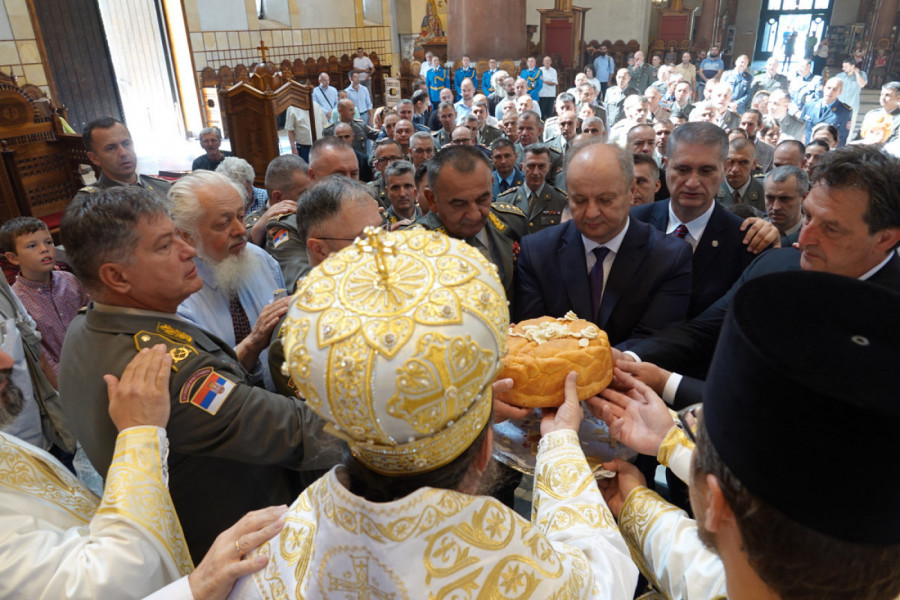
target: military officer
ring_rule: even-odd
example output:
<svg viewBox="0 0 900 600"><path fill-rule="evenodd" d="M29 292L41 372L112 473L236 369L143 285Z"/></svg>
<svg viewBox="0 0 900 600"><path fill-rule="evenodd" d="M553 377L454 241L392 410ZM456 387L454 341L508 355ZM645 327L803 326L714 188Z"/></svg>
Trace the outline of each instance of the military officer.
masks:
<svg viewBox="0 0 900 600"><path fill-rule="evenodd" d="M539 102L539 93L543 84L541 72L537 66L535 57L527 57L527 68L520 73L520 77L526 81L528 93L536 104Z"/></svg>
<svg viewBox="0 0 900 600"><path fill-rule="evenodd" d="M105 476L111 462L117 431L109 416L105 373L119 377L136 352L163 343L173 360L169 387L172 406L168 427L170 492L195 563L202 558L220 531L248 511L279 503L289 504L304 485L297 471L311 467L304 463L304 451L320 433L319 422L302 402L254 386L230 347L216 337L175 316L178 305L203 285L193 261L195 250L179 237L168 214L166 201L139 187L117 187L74 199L62 218L62 234L69 261L95 301L71 322L61 356L59 378L63 408L94 467Z"/></svg>
<svg viewBox="0 0 900 600"><path fill-rule="evenodd" d="M535 111L527 111L519 115L517 125L518 139L516 146L517 165L522 167L525 157L525 147L542 141L543 127L543 123ZM563 163L563 157L562 153L552 147L548 147L550 154L551 167L547 175L547 181L553 183L557 174L562 171Z"/></svg>
<svg viewBox="0 0 900 600"><path fill-rule="evenodd" d="M83 142L92 163L101 169L101 174L95 183L82 188L76 193L76 197L97 192L117 186L140 186L164 197L167 193L171 184L167 181L159 178L137 173L137 161L130 132L122 123L112 117L103 117L87 123L83 135Z"/></svg>
<svg viewBox="0 0 900 600"><path fill-rule="evenodd" d="M394 162L399 160L403 160L405 155L400 144L391 139L387 138L378 142L373 157L373 164L381 176L368 184L369 189L381 207L385 210L390 207L390 203L385 186L384 174L387 167Z"/></svg>
<svg viewBox="0 0 900 600"><path fill-rule="evenodd" d="M528 232L527 219L523 212L514 206L503 203L492 202L492 181L490 164L484 154L475 147L464 145L452 145L439 152L428 166L428 185L425 194L432 211L413 223L429 229L441 231L452 237L462 239L477 249L496 266L508 298L512 298L517 241Z"/></svg>
<svg viewBox="0 0 900 600"><path fill-rule="evenodd" d="M452 103L444 101L438 104L437 113L442 128L432 133L435 148L438 150L452 142L451 134L456 125L456 120L457 112Z"/></svg>
<svg viewBox="0 0 900 600"><path fill-rule="evenodd" d="M353 131L353 138L352 145L354 150L362 154L367 154L366 145L366 139L374 141L379 136L379 131L368 126L365 122L360 119L354 119L354 113L355 107L352 100L345 98L338 101L338 110L340 121L349 124ZM333 123L324 129L323 136L332 136L336 135L336 128L338 123Z"/></svg>
<svg viewBox="0 0 900 600"><path fill-rule="evenodd" d="M814 127L821 123L830 124L837 128L839 135L839 147L846 144L851 124L852 112L851 108L838 100L843 85L840 79L833 77L826 82L823 89L823 95L821 99L805 105L799 118L806 123L805 138L806 143L812 140L812 132Z"/></svg>
<svg viewBox="0 0 900 600"><path fill-rule="evenodd" d="M730 142L725 167L725 178L716 196L717 201L728 207L738 204L745 204L754 208L758 212L757 216L764 216L766 211L765 206L763 185L759 178L750 176L756 166L756 150L753 142L743 137L738 137Z"/></svg>
<svg viewBox="0 0 900 600"><path fill-rule="evenodd" d="M495 200L503 192L522 185L524 181L524 173L516 165L516 150L514 144L505 136L494 141L491 146L492 159L494 167L492 192Z"/></svg>
<svg viewBox="0 0 900 600"><path fill-rule="evenodd" d="M417 191L415 180L415 168L412 163L405 160L398 160L387 167L384 173L384 178L389 204L383 215L389 227L395 225L399 222L405 220L412 221L423 216L416 203Z"/></svg>
<svg viewBox="0 0 900 600"><path fill-rule="evenodd" d="M432 67L428 72L426 76L426 82L430 99L432 104L436 105L441 101L440 96L441 89L450 88L447 70L441 64L439 57L435 56L432 59Z"/></svg>
<svg viewBox="0 0 900 600"><path fill-rule="evenodd" d="M534 144L525 149L525 184L512 188L498 196L497 203L514 205L528 217L529 233L535 233L543 229L560 223L563 210L567 205L567 198L565 192L546 183L546 177L550 167L550 148L543 144Z"/></svg>
<svg viewBox="0 0 900 600"><path fill-rule="evenodd" d="M461 58L461 67L454 72L454 88L456 91L456 99L458 102L461 98L461 90L462 82L466 79L470 79L477 91L478 80L476 74L475 67L470 65L470 57L464 54Z"/></svg>

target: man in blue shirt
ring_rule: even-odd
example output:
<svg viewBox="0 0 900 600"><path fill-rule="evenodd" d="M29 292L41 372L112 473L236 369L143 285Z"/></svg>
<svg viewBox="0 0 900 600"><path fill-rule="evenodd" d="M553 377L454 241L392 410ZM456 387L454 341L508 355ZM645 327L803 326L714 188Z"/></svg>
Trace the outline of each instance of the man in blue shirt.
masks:
<svg viewBox="0 0 900 600"><path fill-rule="evenodd" d="M524 181L524 173L515 166L517 157L514 144L507 137L502 137L495 140L491 145L491 155L494 167L492 192L494 202L501 193L521 185Z"/></svg>
<svg viewBox="0 0 900 600"><path fill-rule="evenodd" d="M848 139L852 137L853 130L855 127L860 106L860 97L861 89L867 85L867 75L857 67L854 58L849 56L843 60L842 67L842 72L836 75L837 79L841 80L842 84L842 90L839 96L839 100L852 109L852 114Z"/></svg>
<svg viewBox="0 0 900 600"><path fill-rule="evenodd" d="M470 65L470 57L464 54L461 59L462 66L454 72L454 88L456 91L456 99L457 101L461 100L461 84L464 79L470 79L477 89L477 80L475 68Z"/></svg>
<svg viewBox="0 0 900 600"><path fill-rule="evenodd" d="M319 85L313 91L312 96L312 100L321 107L325 114L326 120L331 120L332 112L337 108L338 94L336 88L330 86L330 78L327 72L321 72L318 78Z"/></svg>
<svg viewBox="0 0 900 600"><path fill-rule="evenodd" d="M430 100L435 107L440 103L440 93L443 88L450 88L448 80L448 75L446 69L441 65L439 56L432 57L432 68L428 72L426 79Z"/></svg>
<svg viewBox="0 0 900 600"><path fill-rule="evenodd" d="M809 143L812 139L812 132L816 125L827 122L837 128L839 135L839 146L845 145L848 138L852 109L838 99L842 89L842 81L837 77L833 77L825 83L821 100L806 104L800 116L801 120L806 122L805 142Z"/></svg>
<svg viewBox="0 0 900 600"><path fill-rule="evenodd" d="M701 98L703 98L703 91L707 82L719 76L724 71L724 63L719 56L719 48L713 45L709 50L707 57L701 61L697 72L698 92Z"/></svg>
<svg viewBox="0 0 900 600"><path fill-rule="evenodd" d="M368 88L360 85L359 74L353 71L350 76L351 84L344 90L348 93L348 98L353 101L354 105L359 112L361 120L367 124L370 122L369 117L369 112L373 107L372 100Z"/></svg>
<svg viewBox="0 0 900 600"><path fill-rule="evenodd" d="M481 84L481 90L483 95L488 96L495 91L492 80L493 76L497 71L497 60L492 58L489 61L489 69L482 75Z"/></svg>
<svg viewBox="0 0 900 600"><path fill-rule="evenodd" d="M608 55L608 49L606 45L600 45L599 54L595 59L593 64L595 73L595 77L599 80L601 86L600 97L604 98L610 81L615 73L615 64L613 58Z"/></svg>
<svg viewBox="0 0 900 600"><path fill-rule="evenodd" d="M722 80L731 86L732 94L732 105L729 109L739 114L743 114L743 112L749 108L750 98L749 93L752 81L752 78L747 69L749 62L747 55L741 55L734 61L734 69L724 74Z"/></svg>
<svg viewBox="0 0 900 600"><path fill-rule="evenodd" d="M528 57L527 62L528 69L521 71L520 77L526 80L528 92L535 104L539 103L539 93L542 86L542 79L540 70L536 65L536 59L533 57Z"/></svg>

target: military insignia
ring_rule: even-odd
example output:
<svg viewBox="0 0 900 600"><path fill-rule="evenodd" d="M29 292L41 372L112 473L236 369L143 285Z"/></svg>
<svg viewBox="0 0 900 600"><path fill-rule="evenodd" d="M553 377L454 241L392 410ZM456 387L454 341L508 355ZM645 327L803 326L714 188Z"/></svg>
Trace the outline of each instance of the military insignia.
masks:
<svg viewBox="0 0 900 600"><path fill-rule="evenodd" d="M282 244L289 240L289 235L287 229L282 229L275 232L272 237L273 243L273 248L278 248Z"/></svg>
<svg viewBox="0 0 900 600"><path fill-rule="evenodd" d="M190 336L172 327L172 331L175 335L167 335L146 331L139 331L134 337L137 350L147 348L151 348L157 344L163 344L167 347L167 351L173 359L172 368L176 373L179 369L179 364L197 353L196 349L187 341L182 338L191 340ZM183 339L177 341L172 338L177 336Z"/></svg>
<svg viewBox="0 0 900 600"><path fill-rule="evenodd" d="M497 230L501 232L505 230L507 226L494 214L490 212L489 218L491 222Z"/></svg>
<svg viewBox="0 0 900 600"><path fill-rule="evenodd" d="M189 344L193 342L193 338L188 334L179 330L167 323L158 323L157 328L157 332L178 341Z"/></svg>
<svg viewBox="0 0 900 600"><path fill-rule="evenodd" d="M92 194L97 193L101 190L100 189L94 186L86 186L79 189L79 193L83 193Z"/></svg>
<svg viewBox="0 0 900 600"><path fill-rule="evenodd" d="M235 387L235 383L217 372L210 367L206 367L192 374L182 387L180 395L180 402L192 404L212 415L216 414Z"/></svg>

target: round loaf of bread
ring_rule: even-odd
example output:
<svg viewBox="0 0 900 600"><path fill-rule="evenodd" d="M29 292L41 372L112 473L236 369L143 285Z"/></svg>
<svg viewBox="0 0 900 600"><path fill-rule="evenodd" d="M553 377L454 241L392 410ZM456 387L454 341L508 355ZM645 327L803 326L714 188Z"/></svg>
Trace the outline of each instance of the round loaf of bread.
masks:
<svg viewBox="0 0 900 600"><path fill-rule="evenodd" d="M503 361L504 365L497 378L510 378L514 381L513 390L497 393L497 398L509 404L521 407L559 407L564 401L564 385L567 374L574 371L578 374L577 387L579 400L584 400L597 394L608 386L613 376L612 354L606 333L589 321L579 319L571 312L562 318L543 317L524 321L511 327L507 340L508 352Z"/></svg>

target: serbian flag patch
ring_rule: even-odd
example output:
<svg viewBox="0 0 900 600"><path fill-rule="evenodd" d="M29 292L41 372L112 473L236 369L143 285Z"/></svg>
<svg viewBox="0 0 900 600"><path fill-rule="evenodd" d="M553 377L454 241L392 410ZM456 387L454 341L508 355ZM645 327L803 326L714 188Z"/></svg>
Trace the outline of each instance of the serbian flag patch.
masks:
<svg viewBox="0 0 900 600"><path fill-rule="evenodd" d="M236 385L233 382L212 370L197 388L190 398L190 403L195 405L213 415L215 415Z"/></svg>
<svg viewBox="0 0 900 600"><path fill-rule="evenodd" d="M283 229L273 234L273 247L277 248L283 243L287 241L289 236L288 231Z"/></svg>

